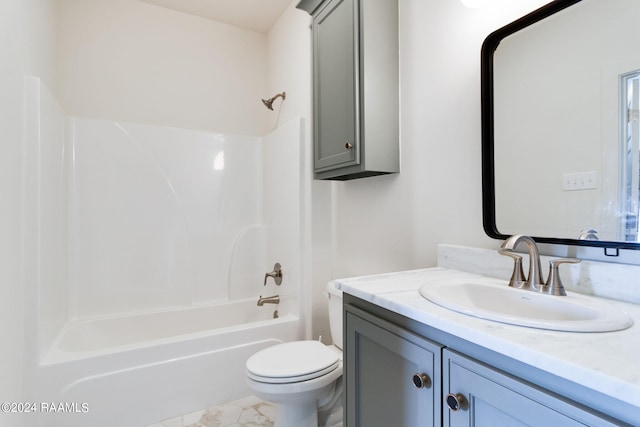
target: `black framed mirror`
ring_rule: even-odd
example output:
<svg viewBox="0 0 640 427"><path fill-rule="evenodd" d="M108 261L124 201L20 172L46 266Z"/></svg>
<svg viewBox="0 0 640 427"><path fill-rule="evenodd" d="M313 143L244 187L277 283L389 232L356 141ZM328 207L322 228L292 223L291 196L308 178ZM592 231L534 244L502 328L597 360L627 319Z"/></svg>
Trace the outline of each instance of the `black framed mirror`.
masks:
<svg viewBox="0 0 640 427"><path fill-rule="evenodd" d="M491 238L502 239L514 234L527 234L544 243L629 249L640 249L639 217L640 213L640 127L638 123L638 100L640 96L640 43L636 43L637 24L640 20L640 2L633 0L556 0L490 34L485 40L481 54L483 221L485 231Z"/></svg>

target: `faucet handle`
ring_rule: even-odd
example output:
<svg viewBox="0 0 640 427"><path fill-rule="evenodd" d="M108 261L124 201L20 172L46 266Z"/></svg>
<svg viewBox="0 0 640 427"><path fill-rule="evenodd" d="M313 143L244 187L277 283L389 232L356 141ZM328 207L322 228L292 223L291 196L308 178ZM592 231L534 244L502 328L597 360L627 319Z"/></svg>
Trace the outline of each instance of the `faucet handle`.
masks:
<svg viewBox="0 0 640 427"><path fill-rule="evenodd" d="M273 277L276 285L281 285L282 281L282 273L281 264L279 263L275 263L274 268L275 269L271 272L266 273L264 277L264 286L266 286L267 282L268 277Z"/></svg>
<svg viewBox="0 0 640 427"><path fill-rule="evenodd" d="M548 278L546 283L542 288L541 286L540 292L558 296L566 296L566 292L563 285L559 274L558 267L560 264L567 263L579 263L582 261L580 259L570 258L564 258L560 259L554 259L549 261L549 265L550 265Z"/></svg>
<svg viewBox="0 0 640 427"><path fill-rule="evenodd" d="M522 256L516 253L509 249L501 249L497 252L501 255L507 256L511 257L514 261L514 266L513 270L512 275L509 281L509 286L517 288L526 288L527 282L526 278L523 271L522 264Z"/></svg>

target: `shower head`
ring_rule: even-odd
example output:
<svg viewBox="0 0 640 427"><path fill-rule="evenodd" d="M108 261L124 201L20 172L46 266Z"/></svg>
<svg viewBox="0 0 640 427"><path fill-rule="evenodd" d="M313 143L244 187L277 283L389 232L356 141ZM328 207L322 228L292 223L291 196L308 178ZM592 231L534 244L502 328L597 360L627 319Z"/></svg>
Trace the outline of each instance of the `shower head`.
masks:
<svg viewBox="0 0 640 427"><path fill-rule="evenodd" d="M267 99L262 99L263 104L270 110L273 110L273 103L276 99L280 97L284 100L286 99L286 92L282 92L282 93L276 95L271 98Z"/></svg>

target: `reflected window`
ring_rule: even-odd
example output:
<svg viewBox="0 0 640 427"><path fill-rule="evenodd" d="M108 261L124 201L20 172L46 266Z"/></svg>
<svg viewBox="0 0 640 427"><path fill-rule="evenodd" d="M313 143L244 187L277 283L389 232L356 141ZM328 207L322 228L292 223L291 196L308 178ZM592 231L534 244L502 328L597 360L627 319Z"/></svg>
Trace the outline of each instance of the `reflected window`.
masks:
<svg viewBox="0 0 640 427"><path fill-rule="evenodd" d="M640 69L621 76L621 122L620 126L621 132L622 157L621 161L622 167L621 187L625 208L621 217L621 225L620 229L624 235L624 240L638 242L638 227L640 187L640 122L639 118L640 104Z"/></svg>

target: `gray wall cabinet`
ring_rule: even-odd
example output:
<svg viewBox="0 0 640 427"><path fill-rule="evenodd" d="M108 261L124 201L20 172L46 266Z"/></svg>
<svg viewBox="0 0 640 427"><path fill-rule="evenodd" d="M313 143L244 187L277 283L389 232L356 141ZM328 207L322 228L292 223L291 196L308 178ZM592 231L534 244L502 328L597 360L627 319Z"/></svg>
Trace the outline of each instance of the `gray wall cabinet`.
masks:
<svg viewBox="0 0 640 427"><path fill-rule="evenodd" d="M618 407L610 398L604 401L597 391L584 389L577 384L563 382L536 368L518 362L496 353L345 294L344 330L345 334L345 427L484 426L555 426L619 426L632 425L632 421L620 421L633 415ZM593 408L593 402L599 402L601 412ZM531 383L531 378L541 380Z"/></svg>
<svg viewBox="0 0 640 427"><path fill-rule="evenodd" d="M399 172L399 82L398 37L398 0L327 0L323 1L305 0L296 5L312 14L313 66L313 105L314 177L318 179L346 180Z"/></svg>

